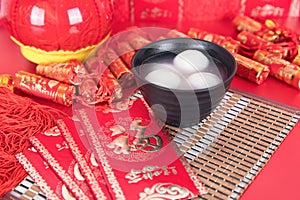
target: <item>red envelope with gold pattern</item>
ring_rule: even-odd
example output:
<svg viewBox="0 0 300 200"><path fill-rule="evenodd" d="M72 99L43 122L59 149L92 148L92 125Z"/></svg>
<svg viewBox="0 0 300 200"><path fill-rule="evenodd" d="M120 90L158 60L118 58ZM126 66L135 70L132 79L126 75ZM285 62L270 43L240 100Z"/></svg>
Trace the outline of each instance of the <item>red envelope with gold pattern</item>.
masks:
<svg viewBox="0 0 300 200"><path fill-rule="evenodd" d="M87 138L93 151L97 157L101 164L101 168L112 195L113 199L138 199L142 200L151 199L188 199L205 193L205 189L184 158L174 142L170 141L168 135L165 134L150 115L151 111L143 99L139 99L132 101L115 103L113 109L105 109L97 112L91 108L82 107L78 106L73 109L76 116L80 121L80 125L83 129L82 135Z"/></svg>
<svg viewBox="0 0 300 200"><path fill-rule="evenodd" d="M89 147L88 140L78 135L82 132L82 130L77 123L75 126L75 122L71 119L67 118L66 119L58 120L57 125L60 131L68 145L75 159L79 165L82 173L88 183L93 191L96 199L102 199L106 197L111 200L109 191L107 185L100 169L99 164L96 159L94 155L91 151L88 151Z"/></svg>
<svg viewBox="0 0 300 200"><path fill-rule="evenodd" d="M47 197L49 200L52 199L72 199L74 198L71 192L71 191L49 166L48 164L33 147L31 147L16 155L16 157L18 160L22 165L26 171L31 177L36 182Z"/></svg>
<svg viewBox="0 0 300 200"><path fill-rule="evenodd" d="M57 126L56 126L42 133L37 134L30 138L30 142L44 159L60 178L68 187L77 199L95 199L97 198L93 195L93 191L86 181L86 180L81 171L79 165L74 158L71 152L67 143L64 139L59 130ZM102 199L106 199L104 195L102 195Z"/></svg>

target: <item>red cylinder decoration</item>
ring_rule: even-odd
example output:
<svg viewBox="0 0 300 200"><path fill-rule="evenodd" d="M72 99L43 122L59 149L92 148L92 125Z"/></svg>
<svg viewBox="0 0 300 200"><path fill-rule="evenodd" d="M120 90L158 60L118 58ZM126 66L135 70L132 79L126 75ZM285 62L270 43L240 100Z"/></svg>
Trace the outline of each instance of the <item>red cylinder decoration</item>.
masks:
<svg viewBox="0 0 300 200"><path fill-rule="evenodd" d="M81 60L97 45L107 38L111 31L113 9L112 0L58 0L54 1L44 0L2 0L2 6L1 10L3 21L7 26L10 31L13 40L21 47L21 51L24 56L31 61L36 63L63 62L72 59L77 59Z"/></svg>

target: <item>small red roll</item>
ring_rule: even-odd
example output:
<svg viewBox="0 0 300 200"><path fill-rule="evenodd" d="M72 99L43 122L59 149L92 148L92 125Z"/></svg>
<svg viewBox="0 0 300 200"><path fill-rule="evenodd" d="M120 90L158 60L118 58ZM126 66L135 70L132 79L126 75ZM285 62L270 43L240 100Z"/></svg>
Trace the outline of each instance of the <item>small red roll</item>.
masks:
<svg viewBox="0 0 300 200"><path fill-rule="evenodd" d="M238 15L233 19L233 23L237 28L238 31L245 31L252 32L250 33L256 32L262 29L263 28L263 24L249 17L242 15Z"/></svg>
<svg viewBox="0 0 300 200"><path fill-rule="evenodd" d="M131 69L132 68L131 63L131 61L136 51L132 48L128 42L122 41L117 44L117 51L121 58L129 69Z"/></svg>
<svg viewBox="0 0 300 200"><path fill-rule="evenodd" d="M59 81L46 78L38 75L23 71L20 71L15 74L16 78L15 82L14 83L14 87L20 90L25 93L45 99L64 105L69 106L72 104L72 97L75 91L75 90L74 86L59 82Z"/></svg>
<svg viewBox="0 0 300 200"><path fill-rule="evenodd" d="M270 72L270 71L269 67L260 63L243 56L238 54L234 54L235 60L236 58L237 66L238 66L236 74L241 77L245 78L260 85L261 84L265 81L268 76Z"/></svg>
<svg viewBox="0 0 300 200"><path fill-rule="evenodd" d="M188 36L192 37L190 38L195 38L204 40L212 42L221 46L225 48L232 53L237 53L240 46L240 42L230 37L226 37L221 35L210 33L206 31L203 31L199 29L195 28L190 28L188 32Z"/></svg>
<svg viewBox="0 0 300 200"><path fill-rule="evenodd" d="M101 54L98 54L98 58L99 60L103 60L104 64L108 67L114 76L118 81L120 85L124 88L129 88L135 85L135 81L133 73L128 69L125 63L121 60L113 49L109 48L107 48L105 52Z"/></svg>
<svg viewBox="0 0 300 200"><path fill-rule="evenodd" d="M79 76L85 75L85 71L80 61L76 60L70 60L70 61L63 63L56 63L40 64L36 66L36 74L65 83L70 84L74 84L76 80L75 79Z"/></svg>
<svg viewBox="0 0 300 200"><path fill-rule="evenodd" d="M260 50L256 51L253 57L253 59L270 67L270 74L278 79L283 81L288 84L298 89L300 89L300 67L286 60L282 59L275 55L267 51L263 50Z"/></svg>
<svg viewBox="0 0 300 200"><path fill-rule="evenodd" d="M150 43L151 43L151 40L150 40L143 36L137 33L131 33L127 36L126 40L127 39L131 47L135 50L137 50L145 46Z"/></svg>
<svg viewBox="0 0 300 200"><path fill-rule="evenodd" d="M173 29L169 31L166 35L167 38L184 38L189 37L189 36L177 30Z"/></svg>

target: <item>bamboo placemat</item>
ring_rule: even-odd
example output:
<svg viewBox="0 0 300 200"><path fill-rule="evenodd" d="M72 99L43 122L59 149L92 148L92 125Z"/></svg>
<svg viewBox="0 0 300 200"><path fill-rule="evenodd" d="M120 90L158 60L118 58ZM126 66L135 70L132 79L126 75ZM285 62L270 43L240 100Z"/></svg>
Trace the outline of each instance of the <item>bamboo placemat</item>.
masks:
<svg viewBox="0 0 300 200"><path fill-rule="evenodd" d="M300 118L300 114L299 110L287 107L240 92L231 90L225 96L218 107L209 116L196 126L182 129L171 127L167 127L182 152L191 165L197 172L198 175L208 189L208 194L204 195L201 199L238 199L240 196L264 166L272 155ZM46 198L39 189L29 177L20 183L11 194L16 197L22 199L36 199L41 200Z"/></svg>
<svg viewBox="0 0 300 200"><path fill-rule="evenodd" d="M220 105L215 109L213 113L198 125L188 128L181 129L168 127L176 142L187 159L196 171L207 188L209 193L201 199L238 199L259 172L265 165L274 152L298 121L300 116L299 110L290 108L263 100L252 96L235 91L229 91L223 99Z"/></svg>

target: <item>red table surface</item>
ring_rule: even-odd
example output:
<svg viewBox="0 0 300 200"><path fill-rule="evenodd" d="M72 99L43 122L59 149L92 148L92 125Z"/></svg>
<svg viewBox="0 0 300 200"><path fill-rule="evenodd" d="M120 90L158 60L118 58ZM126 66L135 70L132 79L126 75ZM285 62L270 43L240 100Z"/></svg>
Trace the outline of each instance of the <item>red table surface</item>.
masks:
<svg viewBox="0 0 300 200"><path fill-rule="evenodd" d="M299 143L300 139L300 123L298 123L271 158L267 164L243 194L240 200L246 200L287 199L300 199L300 147ZM235 77L230 87L239 89L268 99L295 107L300 108L300 90L295 89L275 79L270 77L261 85L257 85L244 79L237 77ZM7 32L2 26L0 29L0 53L1 57L0 62L0 73L13 74L19 70L34 71L35 64L31 63L24 58L21 54L18 46L11 41ZM235 33L232 23L220 21L222 22L193 23L192 27L197 27L216 33L226 35L231 35ZM300 19L296 18L281 20L279 21L286 26L295 30L300 34ZM71 110L58 105L50 103L52 105L69 112ZM189 24L185 24L182 30L185 31L190 27ZM39 102L44 103L43 101L38 99Z"/></svg>

